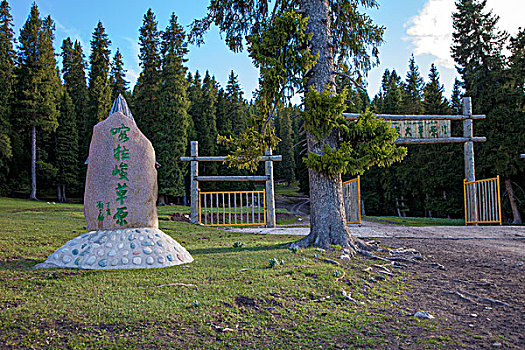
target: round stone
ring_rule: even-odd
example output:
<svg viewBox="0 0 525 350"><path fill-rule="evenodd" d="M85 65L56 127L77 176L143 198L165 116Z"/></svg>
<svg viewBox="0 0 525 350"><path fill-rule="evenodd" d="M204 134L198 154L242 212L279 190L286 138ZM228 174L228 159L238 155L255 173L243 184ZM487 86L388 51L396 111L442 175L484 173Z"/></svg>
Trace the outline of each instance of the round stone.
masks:
<svg viewBox="0 0 525 350"><path fill-rule="evenodd" d="M101 251L100 249L97 253L97 255L101 257L105 255L105 251L101 249Z"/></svg>
<svg viewBox="0 0 525 350"><path fill-rule="evenodd" d="M134 250L133 255L140 255L140 251L135 251Z"/></svg>
<svg viewBox="0 0 525 350"><path fill-rule="evenodd" d="M87 259L86 264L89 265L93 265L95 263L96 259L96 257L95 256L91 256Z"/></svg>
<svg viewBox="0 0 525 350"><path fill-rule="evenodd" d="M136 233L140 233L140 230L138 229L135 230Z"/></svg>
<svg viewBox="0 0 525 350"><path fill-rule="evenodd" d="M111 263L112 266L116 266L118 263L118 259L113 259Z"/></svg>
<svg viewBox="0 0 525 350"><path fill-rule="evenodd" d="M111 238L111 240L115 241L116 240L116 236L114 233Z"/></svg>
<svg viewBox="0 0 525 350"><path fill-rule="evenodd" d="M161 241L157 241L156 244L161 247L163 246L162 242Z"/></svg>
<svg viewBox="0 0 525 350"><path fill-rule="evenodd" d="M164 259L163 257L158 257L157 261L161 264L163 264L165 260Z"/></svg>
<svg viewBox="0 0 525 350"><path fill-rule="evenodd" d="M113 244L112 246L112 243L108 242L108 244L107 242L105 246L108 248L112 248Z"/></svg>
<svg viewBox="0 0 525 350"><path fill-rule="evenodd" d="M171 254L168 254L170 255L166 255L168 256L166 257L168 261L171 261L169 262L173 261L173 258Z"/></svg>
<svg viewBox="0 0 525 350"><path fill-rule="evenodd" d="M147 233L148 233L152 230L146 228L144 231Z"/></svg>
<svg viewBox="0 0 525 350"><path fill-rule="evenodd" d="M151 248L147 247L143 249L143 252L146 254L151 254L153 251Z"/></svg>
<svg viewBox="0 0 525 350"><path fill-rule="evenodd" d="M150 256L146 258L146 262L148 265L152 265L154 262L154 258Z"/></svg>
<svg viewBox="0 0 525 350"><path fill-rule="evenodd" d="M135 265L140 265L142 262L142 258L140 257L134 257L133 260L132 260Z"/></svg>
<svg viewBox="0 0 525 350"><path fill-rule="evenodd" d="M115 250L113 249L108 252L108 256L111 257L115 256L117 254Z"/></svg>
<svg viewBox="0 0 525 350"><path fill-rule="evenodd" d="M80 242L76 239L73 240L68 243L68 246L74 246L78 244Z"/></svg>
<svg viewBox="0 0 525 350"><path fill-rule="evenodd" d="M92 248L95 249L100 247L100 244L96 243L93 243Z"/></svg>
<svg viewBox="0 0 525 350"><path fill-rule="evenodd" d="M150 234L148 234L147 237L149 239L153 239L153 236Z"/></svg>
<svg viewBox="0 0 525 350"><path fill-rule="evenodd" d="M151 241L145 241L140 244L143 246L154 246L154 243Z"/></svg>
<svg viewBox="0 0 525 350"><path fill-rule="evenodd" d="M72 252L73 255L78 255L79 252L78 249L73 249Z"/></svg>
<svg viewBox="0 0 525 350"><path fill-rule="evenodd" d="M156 250L154 251L156 255L158 255L162 254L162 250L158 249L154 249Z"/></svg>
<svg viewBox="0 0 525 350"><path fill-rule="evenodd" d="M63 262L67 264L67 263L71 262L72 258L72 257L68 255L64 255L62 259Z"/></svg>
<svg viewBox="0 0 525 350"><path fill-rule="evenodd" d="M62 251L60 252L64 253L68 253L69 252L69 248L64 248L60 250Z"/></svg>
<svg viewBox="0 0 525 350"><path fill-rule="evenodd" d="M123 256L127 256L129 253L129 251L127 250L123 250L122 253Z"/></svg>
<svg viewBox="0 0 525 350"><path fill-rule="evenodd" d="M124 243L119 243L118 245L118 249L122 249L124 247Z"/></svg>
<svg viewBox="0 0 525 350"><path fill-rule="evenodd" d="M130 245L130 248L133 249L137 246L135 244L133 241Z"/></svg>
<svg viewBox="0 0 525 350"><path fill-rule="evenodd" d="M136 237L132 234L129 234L128 239L130 241L134 240L135 238Z"/></svg>
<svg viewBox="0 0 525 350"><path fill-rule="evenodd" d="M145 240L144 239L144 236L140 236L139 239L141 241Z"/></svg>
<svg viewBox="0 0 525 350"><path fill-rule="evenodd" d="M98 265L102 267L105 267L107 264L107 260L105 259L103 259L99 261Z"/></svg>
<svg viewBox="0 0 525 350"><path fill-rule="evenodd" d="M124 265L128 264L129 260L128 258L124 257L121 259L123 265Z"/></svg>

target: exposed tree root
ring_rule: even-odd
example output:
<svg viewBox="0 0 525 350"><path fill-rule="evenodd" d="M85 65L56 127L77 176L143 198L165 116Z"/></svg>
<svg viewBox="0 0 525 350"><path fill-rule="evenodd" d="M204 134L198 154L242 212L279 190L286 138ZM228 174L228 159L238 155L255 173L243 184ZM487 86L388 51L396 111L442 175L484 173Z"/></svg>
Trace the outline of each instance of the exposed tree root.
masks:
<svg viewBox="0 0 525 350"><path fill-rule="evenodd" d="M475 294L474 294L458 290L460 291L448 291L444 293L457 296L461 300L475 304L484 303L488 303L494 305L510 307L510 305L502 301L486 297L481 297ZM478 300L473 300L476 299Z"/></svg>

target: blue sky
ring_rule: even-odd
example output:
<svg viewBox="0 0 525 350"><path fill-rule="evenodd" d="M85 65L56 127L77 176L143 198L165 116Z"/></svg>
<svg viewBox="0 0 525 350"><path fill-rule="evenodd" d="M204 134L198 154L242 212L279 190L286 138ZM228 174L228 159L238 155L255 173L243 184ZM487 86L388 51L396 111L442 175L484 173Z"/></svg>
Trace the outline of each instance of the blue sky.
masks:
<svg viewBox="0 0 525 350"><path fill-rule="evenodd" d="M454 0L379 0L380 8L367 11L377 23L386 27L385 43L380 49L381 66L372 69L369 75L369 93L372 98L378 91L382 74L386 68L395 69L401 76L405 77L410 56L414 54L422 76L426 79L431 63L436 63L448 97L456 74L448 51L452 29L451 14L454 9ZM204 16L209 0L174 0L170 1L154 0L145 1L101 0L82 1L78 0L38 0L37 4L42 16L51 15L56 23L56 35L55 46L58 54L63 39L69 36L74 40L80 40L87 58L89 54L89 44L93 30L100 19L112 43L112 56L118 47L122 52L128 79L133 85L140 71L138 56L138 32L147 9L151 7L155 13L159 24L159 29L164 29L172 12L177 15L181 24L186 27L196 18ZM217 30L213 28L207 36L205 45L200 47L191 46L187 64L191 72L198 70L203 73L208 69L224 87L231 69L235 71L247 98L251 98L253 91L257 88L258 73L246 53L234 54L225 46ZM512 34L517 32L519 25L525 25L521 16L525 11L525 0L488 0L488 7L501 17L500 26ZM10 4L15 26L15 34L17 38L21 27L26 20L33 0L10 0Z"/></svg>

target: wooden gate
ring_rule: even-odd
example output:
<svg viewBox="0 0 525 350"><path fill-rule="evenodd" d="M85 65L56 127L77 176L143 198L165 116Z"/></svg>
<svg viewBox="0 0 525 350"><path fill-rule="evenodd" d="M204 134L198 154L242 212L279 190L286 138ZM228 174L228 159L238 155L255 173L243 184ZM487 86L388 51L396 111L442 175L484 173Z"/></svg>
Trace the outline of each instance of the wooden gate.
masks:
<svg viewBox="0 0 525 350"><path fill-rule="evenodd" d="M473 181L468 182L465 178L464 183L464 193L465 215L465 225L471 224L488 223L502 223L501 214L500 186L499 175L495 178Z"/></svg>
<svg viewBox="0 0 525 350"><path fill-rule="evenodd" d="M355 179L343 182L343 194L345 210L348 224L361 224L361 205L360 182L360 175Z"/></svg>
<svg viewBox="0 0 525 350"><path fill-rule="evenodd" d="M181 157L180 160L190 162L190 193L191 197L190 218L191 223L217 226L240 225L265 225L269 227L276 227L275 203L274 194L273 161L282 161L282 155L272 155L272 150L267 150L266 154L257 160L265 163L265 176L199 176L199 162L228 162L228 156L198 156L198 141L190 141L190 157ZM201 192L198 185L203 181L224 181L228 182L237 181L265 182L265 191L219 192ZM250 221L248 215L244 216L249 209L252 215ZM260 200L262 196L264 203L261 208ZM201 209L206 209L204 216ZM208 211L208 204L211 211ZM229 217L233 214L232 220ZM243 199L243 194L247 196ZM260 199L255 200L255 196ZM238 203L242 207L237 207Z"/></svg>
<svg viewBox="0 0 525 350"><path fill-rule="evenodd" d="M220 192L201 192L199 189L199 212L198 223L207 226L260 225L266 225L266 198L265 191L242 191Z"/></svg>

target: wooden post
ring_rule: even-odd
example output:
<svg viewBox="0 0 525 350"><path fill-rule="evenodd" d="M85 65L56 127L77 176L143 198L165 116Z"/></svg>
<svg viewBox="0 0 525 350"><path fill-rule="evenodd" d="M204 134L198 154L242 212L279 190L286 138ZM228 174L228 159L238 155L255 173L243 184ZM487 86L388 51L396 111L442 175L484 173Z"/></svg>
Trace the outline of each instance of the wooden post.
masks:
<svg viewBox="0 0 525 350"><path fill-rule="evenodd" d="M273 160L269 160L265 162L265 174L268 178L266 181L266 197L267 219L267 227L276 228L275 203L274 192L273 169ZM266 152L266 156L271 156L273 151L269 148Z"/></svg>
<svg viewBox="0 0 525 350"><path fill-rule="evenodd" d="M473 121L470 117L472 116L472 104L471 97L463 97L463 115L468 116L468 119L464 119L463 124L463 137L471 139L464 143L464 153L465 173L465 177L467 180L467 182L475 181L475 173L474 150L474 142L472 141L473 135Z"/></svg>
<svg viewBox="0 0 525 350"><path fill-rule="evenodd" d="M194 224L198 224L198 212L199 208L198 207L199 198L197 175L198 177L198 161L192 160L190 163L190 195L191 199L190 216L190 222ZM198 141L191 141L190 146L190 153L192 157L198 157Z"/></svg>
<svg viewBox="0 0 525 350"><path fill-rule="evenodd" d="M472 102L471 97L464 97L462 101L463 115L470 118L463 120L463 137L471 139L464 143L464 155L465 177L466 181L469 182L475 181L475 169L474 152L473 131L472 106ZM471 221L478 221L478 215L477 204L478 200L476 183L473 187L472 197L470 196L471 203L469 203L469 206Z"/></svg>

